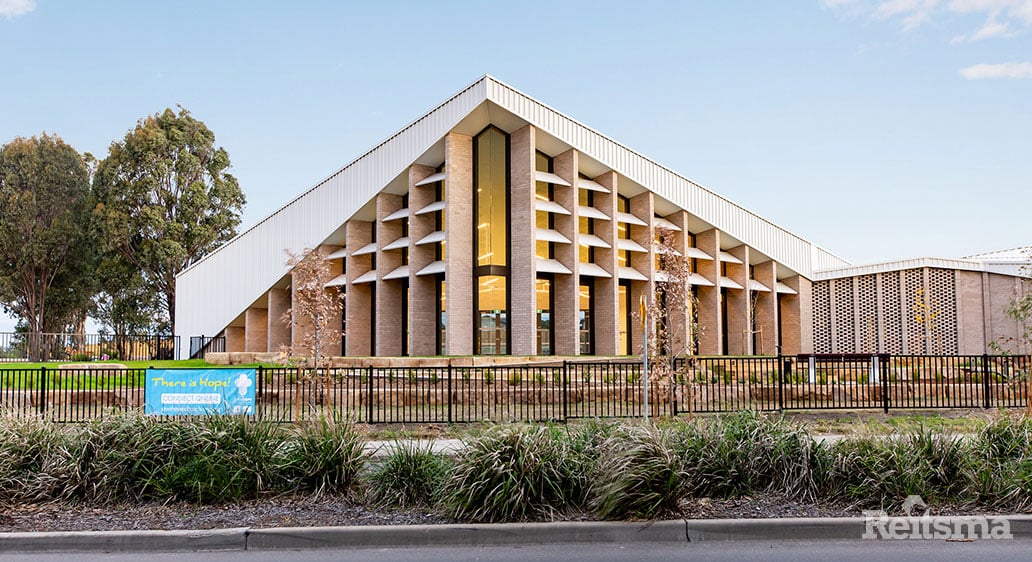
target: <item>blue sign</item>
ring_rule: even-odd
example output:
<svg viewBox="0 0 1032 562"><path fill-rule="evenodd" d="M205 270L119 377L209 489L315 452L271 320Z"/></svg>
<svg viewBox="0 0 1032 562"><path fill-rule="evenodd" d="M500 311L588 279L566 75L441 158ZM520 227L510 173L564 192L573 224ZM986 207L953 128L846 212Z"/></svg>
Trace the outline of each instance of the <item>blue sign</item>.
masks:
<svg viewBox="0 0 1032 562"><path fill-rule="evenodd" d="M252 415L255 411L256 371L252 369L147 369L145 385L145 415Z"/></svg>

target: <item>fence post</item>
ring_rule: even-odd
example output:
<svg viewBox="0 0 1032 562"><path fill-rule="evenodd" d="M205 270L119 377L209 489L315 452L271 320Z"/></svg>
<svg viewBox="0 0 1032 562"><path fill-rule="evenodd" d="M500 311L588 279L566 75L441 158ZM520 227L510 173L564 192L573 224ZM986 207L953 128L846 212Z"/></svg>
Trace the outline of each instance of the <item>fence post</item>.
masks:
<svg viewBox="0 0 1032 562"><path fill-rule="evenodd" d="M261 413L261 405L264 395L264 385L263 366L259 365L257 369L255 385L255 392L256 402L254 416L256 420L261 418L260 411Z"/></svg>
<svg viewBox="0 0 1032 562"><path fill-rule="evenodd" d="M41 365L40 370L39 385L38 390L39 394L38 401L38 412L41 418L45 416L46 408L46 402L47 398L46 393L46 367Z"/></svg>
<svg viewBox="0 0 1032 562"><path fill-rule="evenodd" d="M778 409L779 413L784 413L784 379L785 375L784 364L784 358L781 353L780 344L778 348L777 362L778 366L777 370L778 376Z"/></svg>
<svg viewBox="0 0 1032 562"><path fill-rule="evenodd" d="M447 390L448 394L447 403L447 410L448 422L449 424L453 423L453 368L449 359L447 371Z"/></svg>
<svg viewBox="0 0 1032 562"><path fill-rule="evenodd" d="M367 385L368 383L367 392L368 396L367 415L366 423L372 424L373 422L374 399L373 392L374 386L373 381L374 369L370 364L367 368Z"/></svg>
<svg viewBox="0 0 1032 562"><path fill-rule="evenodd" d="M889 377L887 372L884 376L880 376L883 398L883 412L888 415L889 412L890 405L889 392ZM886 366L891 362L891 356L886 356L887 357Z"/></svg>
<svg viewBox="0 0 1032 562"><path fill-rule="evenodd" d="M984 403L984 408L988 409L992 407L990 392L991 392L990 377L989 358L988 354L983 354L982 359L982 371ZM1025 400L1028 400L1027 395Z"/></svg>
<svg viewBox="0 0 1032 562"><path fill-rule="evenodd" d="M568 361L564 359L562 368L560 389L561 397L561 404L562 420L565 424L567 420L568 414L567 406L568 402L568 384L567 380L568 376Z"/></svg>

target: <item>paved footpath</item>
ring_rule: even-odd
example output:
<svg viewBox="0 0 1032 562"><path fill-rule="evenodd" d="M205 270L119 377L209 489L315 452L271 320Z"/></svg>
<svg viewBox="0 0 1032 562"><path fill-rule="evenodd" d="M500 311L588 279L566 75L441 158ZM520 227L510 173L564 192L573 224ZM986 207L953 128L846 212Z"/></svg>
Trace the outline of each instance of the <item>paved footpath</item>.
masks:
<svg viewBox="0 0 1032 562"><path fill-rule="evenodd" d="M786 519L686 520L681 519L649 522L575 522L469 525L459 524L437 525L254 529L248 528L184 531L0 533L0 553L63 552L142 552L261 551L356 548L378 548L451 547L583 544L667 544L732 541L767 541L860 540L872 523L861 518L793 518ZM904 529L927 533L936 531L940 522L947 529L960 529L969 534L982 532L976 517L954 517L932 518L931 524L923 525L925 518L893 518L887 529ZM1032 516L1004 516L990 518L992 526L1005 522L1012 539L1032 540ZM948 539L968 542L967 538Z"/></svg>

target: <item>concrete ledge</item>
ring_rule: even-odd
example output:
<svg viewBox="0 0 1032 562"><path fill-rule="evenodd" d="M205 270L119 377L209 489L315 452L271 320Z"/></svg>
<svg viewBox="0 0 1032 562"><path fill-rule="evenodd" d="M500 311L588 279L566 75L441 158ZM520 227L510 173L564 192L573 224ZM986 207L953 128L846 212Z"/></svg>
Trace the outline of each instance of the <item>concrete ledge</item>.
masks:
<svg viewBox="0 0 1032 562"><path fill-rule="evenodd" d="M93 532L0 533L0 553L29 552L170 552L246 550L248 528L210 530L172 530L168 531L152 530L137 531Z"/></svg>
<svg viewBox="0 0 1032 562"><path fill-rule="evenodd" d="M350 547L383 547L387 545L399 547L505 545L534 544L668 542L687 542L683 519L648 523L604 522L517 523L477 525L437 525L304 528L252 529L248 539L248 550L275 550Z"/></svg>

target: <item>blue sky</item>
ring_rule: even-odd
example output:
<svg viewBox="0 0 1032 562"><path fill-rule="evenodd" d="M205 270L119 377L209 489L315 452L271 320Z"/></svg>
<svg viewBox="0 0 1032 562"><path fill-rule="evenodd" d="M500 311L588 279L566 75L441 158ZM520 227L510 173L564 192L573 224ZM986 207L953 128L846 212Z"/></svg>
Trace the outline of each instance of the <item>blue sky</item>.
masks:
<svg viewBox="0 0 1032 562"><path fill-rule="evenodd" d="M857 264L920 256L952 257L1030 244L1025 227L1032 195L1032 0L840 0L672 2L428 2L116 1L0 0L0 143L46 131L99 158L143 116L180 104L206 123L228 151L247 199L243 225L253 224L486 72L780 225Z"/></svg>

